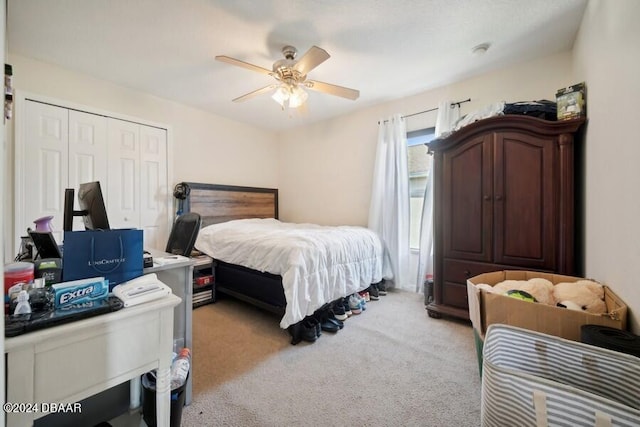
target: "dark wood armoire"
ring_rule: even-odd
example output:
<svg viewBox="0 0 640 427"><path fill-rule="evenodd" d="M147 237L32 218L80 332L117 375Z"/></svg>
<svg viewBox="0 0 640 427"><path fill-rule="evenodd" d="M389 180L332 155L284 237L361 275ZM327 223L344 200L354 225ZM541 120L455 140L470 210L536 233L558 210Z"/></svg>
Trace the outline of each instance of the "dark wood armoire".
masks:
<svg viewBox="0 0 640 427"><path fill-rule="evenodd" d="M585 120L549 121L523 115L505 115L477 121L443 138L434 140L428 147L434 156L434 267L433 302L426 306L430 317L445 315L469 319L466 283L467 278L489 271L519 269L553 272L569 275L576 275L575 242L575 198L574 136Z"/></svg>

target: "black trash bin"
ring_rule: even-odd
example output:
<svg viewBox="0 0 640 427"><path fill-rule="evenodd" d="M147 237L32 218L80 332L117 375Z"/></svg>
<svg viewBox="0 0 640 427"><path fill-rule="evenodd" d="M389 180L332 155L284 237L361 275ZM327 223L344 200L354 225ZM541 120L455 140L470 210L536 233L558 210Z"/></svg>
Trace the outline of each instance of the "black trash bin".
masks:
<svg viewBox="0 0 640 427"><path fill-rule="evenodd" d="M148 427L157 427L156 412L156 403L155 376L150 373L145 373L142 378L143 398L143 403L142 407L143 415L143 419ZM172 389L170 393L171 398L170 407L170 427L180 427L183 408L185 401L185 394L186 380L184 384L176 389Z"/></svg>

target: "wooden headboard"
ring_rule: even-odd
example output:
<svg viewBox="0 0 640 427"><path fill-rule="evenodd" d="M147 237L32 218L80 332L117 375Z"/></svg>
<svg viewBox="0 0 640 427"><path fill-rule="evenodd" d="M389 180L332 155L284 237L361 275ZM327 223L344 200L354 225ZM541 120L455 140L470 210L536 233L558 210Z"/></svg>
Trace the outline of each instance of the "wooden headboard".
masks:
<svg viewBox="0 0 640 427"><path fill-rule="evenodd" d="M185 182L191 191L184 201L183 212L195 212L201 214L203 227L209 225L236 219L257 218L278 218L278 190L270 188L251 187Z"/></svg>

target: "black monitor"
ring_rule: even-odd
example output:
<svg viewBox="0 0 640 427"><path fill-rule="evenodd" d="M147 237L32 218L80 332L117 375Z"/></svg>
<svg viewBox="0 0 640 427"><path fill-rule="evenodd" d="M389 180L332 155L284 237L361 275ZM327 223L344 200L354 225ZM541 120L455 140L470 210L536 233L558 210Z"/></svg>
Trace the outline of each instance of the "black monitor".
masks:
<svg viewBox="0 0 640 427"><path fill-rule="evenodd" d="M78 216L82 216L84 225L86 230L106 230L110 229L105 205L100 184L97 180L96 182L83 183L79 185L78 192L78 200L80 211L73 210L74 194L74 189L65 189L64 214L63 227L64 231L72 231L73 225L73 217Z"/></svg>

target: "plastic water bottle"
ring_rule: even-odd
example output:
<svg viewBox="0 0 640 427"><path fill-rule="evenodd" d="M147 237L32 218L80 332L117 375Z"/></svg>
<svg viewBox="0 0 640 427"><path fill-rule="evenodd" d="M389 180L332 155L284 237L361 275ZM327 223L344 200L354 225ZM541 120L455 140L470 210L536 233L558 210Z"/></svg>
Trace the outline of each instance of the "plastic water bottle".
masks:
<svg viewBox="0 0 640 427"><path fill-rule="evenodd" d="M175 390L185 384L190 368L190 360L191 356L189 348L183 348L173 362L171 368L171 390Z"/></svg>

